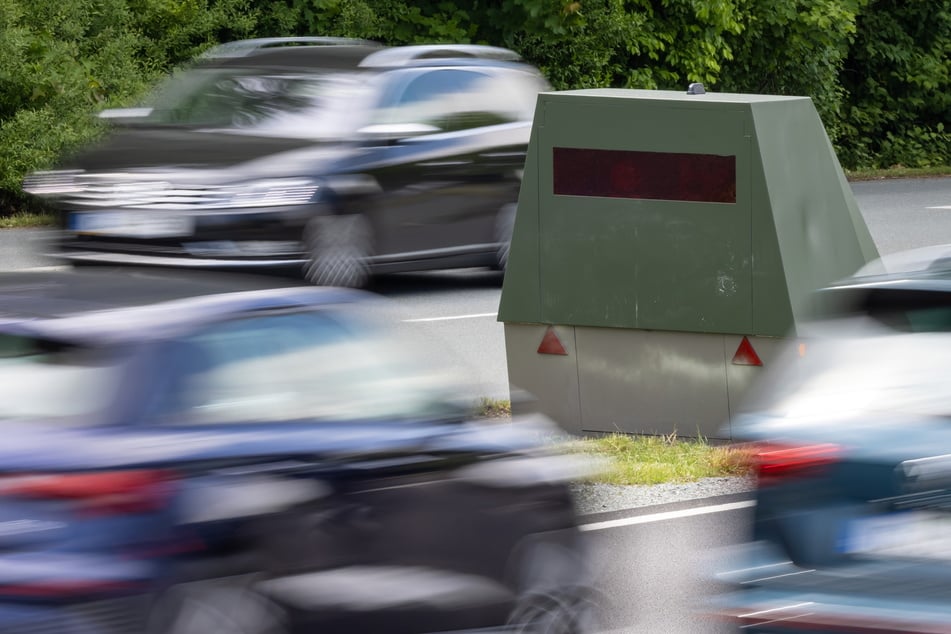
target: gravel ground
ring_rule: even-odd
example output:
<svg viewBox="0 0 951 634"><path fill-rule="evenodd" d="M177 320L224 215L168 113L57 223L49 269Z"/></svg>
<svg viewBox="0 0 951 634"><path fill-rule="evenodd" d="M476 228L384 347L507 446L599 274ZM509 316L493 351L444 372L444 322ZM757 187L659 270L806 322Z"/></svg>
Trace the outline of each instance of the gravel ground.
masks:
<svg viewBox="0 0 951 634"><path fill-rule="evenodd" d="M632 485L628 486L591 483L578 483L573 486L578 512L583 515L627 509L743 492L751 490L753 486L753 479L745 477L719 477L703 479L697 482L687 483L648 485Z"/></svg>

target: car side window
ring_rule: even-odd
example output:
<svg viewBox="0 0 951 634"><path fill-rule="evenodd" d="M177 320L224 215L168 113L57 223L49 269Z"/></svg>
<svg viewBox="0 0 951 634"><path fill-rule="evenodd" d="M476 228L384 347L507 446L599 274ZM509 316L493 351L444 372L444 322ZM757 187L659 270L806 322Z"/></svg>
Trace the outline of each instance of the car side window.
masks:
<svg viewBox="0 0 951 634"><path fill-rule="evenodd" d="M533 82L519 81L514 74L462 69L436 69L418 73L409 80L401 82L399 89L388 90L376 114L375 124L420 124L432 126L440 131L454 131L523 120L527 111L529 119L532 112L525 106L529 100L533 106L538 86Z"/></svg>
<svg viewBox="0 0 951 634"><path fill-rule="evenodd" d="M286 422L324 420L352 420L368 418L404 416L413 408L416 395L408 379L390 360L370 334L354 331L339 321L317 312L304 312L247 318L222 323L166 345L166 366L173 371L161 398L159 422L167 424L209 424Z"/></svg>

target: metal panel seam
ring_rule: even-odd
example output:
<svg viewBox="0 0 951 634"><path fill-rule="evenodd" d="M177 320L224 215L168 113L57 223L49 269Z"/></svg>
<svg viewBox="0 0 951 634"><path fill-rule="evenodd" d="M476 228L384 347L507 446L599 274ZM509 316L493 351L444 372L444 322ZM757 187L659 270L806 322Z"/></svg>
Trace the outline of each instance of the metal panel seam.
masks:
<svg viewBox="0 0 951 634"><path fill-rule="evenodd" d="M732 441L732 430L733 404L731 398L731 389L728 363L729 365L732 361L728 361L728 351L726 347L727 335L721 335L723 354L723 366L726 390L727 416L727 423L730 429L729 436Z"/></svg>
<svg viewBox="0 0 951 634"><path fill-rule="evenodd" d="M572 329L575 355L576 386L578 397L578 416L579 414L578 428L582 431L586 429L585 424L584 408L582 400L582 396L580 372L580 350L577 339L577 326L570 326Z"/></svg>
<svg viewBox="0 0 951 634"><path fill-rule="evenodd" d="M535 164L535 215L536 225L535 232L537 240L536 249L537 292L536 296L537 306L536 315L539 321L546 321L542 296L544 289L542 285L542 256L544 235L542 233L542 214L541 209L542 183L540 153L549 145L542 140L548 138L544 133L545 128L544 124L546 117L547 103L543 103L540 96L537 103L542 104L541 113L542 119L538 126L538 134L536 140L536 150L533 157Z"/></svg>

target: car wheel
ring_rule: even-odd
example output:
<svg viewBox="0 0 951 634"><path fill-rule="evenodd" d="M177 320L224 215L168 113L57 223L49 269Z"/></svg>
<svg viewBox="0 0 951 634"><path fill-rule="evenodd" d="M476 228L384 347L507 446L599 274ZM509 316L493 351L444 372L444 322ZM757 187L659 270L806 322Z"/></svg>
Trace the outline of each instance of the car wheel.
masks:
<svg viewBox="0 0 951 634"><path fill-rule="evenodd" d="M317 217L310 221L305 231L304 241L307 254L307 260L304 266L304 275L307 280L316 285L327 286L362 287L368 283L370 275L369 258L372 254L372 229L367 218L359 213L351 215L329 215Z"/></svg>
<svg viewBox="0 0 951 634"><path fill-rule="evenodd" d="M513 204L505 205L498 213L496 219L494 235L495 241L499 245L496 254L496 263L495 268L504 272L507 267L515 221L517 205Z"/></svg>
<svg viewBox="0 0 951 634"><path fill-rule="evenodd" d="M530 539L528 543L522 546L517 556L517 599L509 619L508 626L520 634L581 634L597 631L598 601L593 588L586 582L589 575L586 565L578 551L570 545L562 542Z"/></svg>
<svg viewBox="0 0 951 634"><path fill-rule="evenodd" d="M285 634L287 630L283 611L259 593L255 592L249 582L225 579L183 583L172 586L164 591L155 601L151 611L147 630L148 634L205 634L215 632L226 632L230 634Z"/></svg>
<svg viewBox="0 0 951 634"><path fill-rule="evenodd" d="M594 619L586 613L590 608L582 601L575 598L553 594L540 594L522 597L508 624L512 631L521 634L582 634L596 631L588 623Z"/></svg>

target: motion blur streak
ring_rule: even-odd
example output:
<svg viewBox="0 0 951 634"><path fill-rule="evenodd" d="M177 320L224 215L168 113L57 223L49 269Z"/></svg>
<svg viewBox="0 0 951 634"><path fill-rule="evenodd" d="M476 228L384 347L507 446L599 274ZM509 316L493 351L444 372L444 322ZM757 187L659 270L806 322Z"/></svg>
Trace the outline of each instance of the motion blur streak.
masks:
<svg viewBox="0 0 951 634"><path fill-rule="evenodd" d="M380 299L362 292L314 287L275 288L276 279L93 270L28 272L0 276L0 514L0 632L18 634L57 632L84 634L294 634L300 632L351 632L552 631L581 634L590 630L598 609L569 486L591 466L556 451L547 441L561 434L541 416L517 417L506 425L475 419L452 370L420 362L406 336L371 317L392 312Z"/></svg>
<svg viewBox="0 0 951 634"><path fill-rule="evenodd" d="M731 432L752 454L759 475L750 541L722 552L715 576L727 586L713 601L710 611L729 618L748 632L779 634L787 632L905 632L917 634L951 633L951 436L949 386L951 365L951 245L894 255L870 264L853 276L818 292L813 299L814 316L751 394Z"/></svg>

